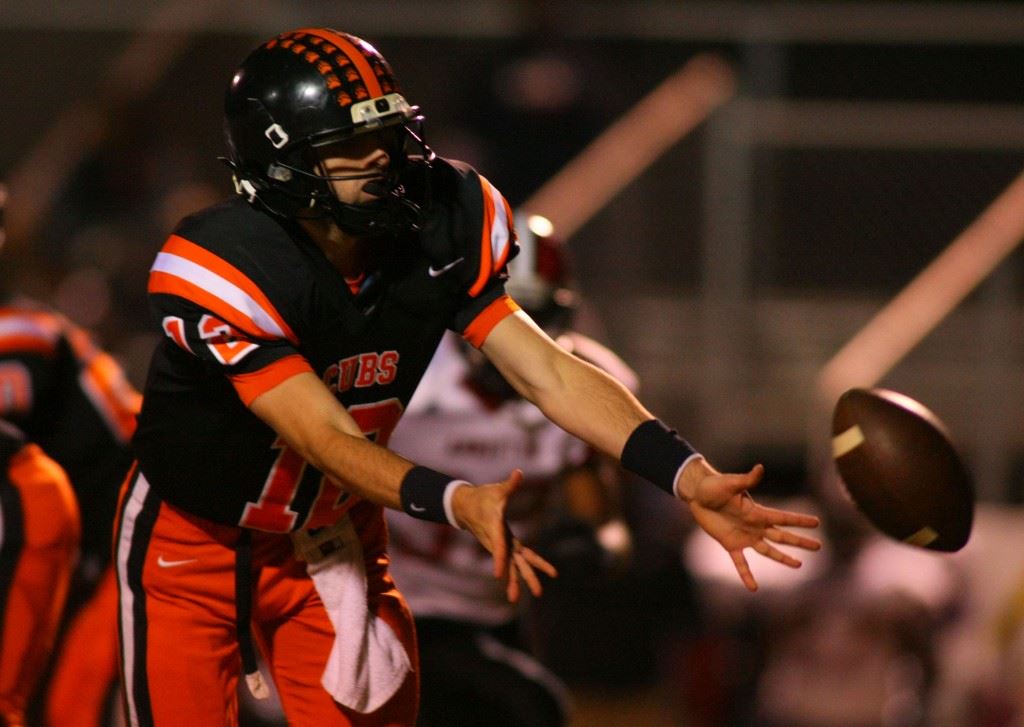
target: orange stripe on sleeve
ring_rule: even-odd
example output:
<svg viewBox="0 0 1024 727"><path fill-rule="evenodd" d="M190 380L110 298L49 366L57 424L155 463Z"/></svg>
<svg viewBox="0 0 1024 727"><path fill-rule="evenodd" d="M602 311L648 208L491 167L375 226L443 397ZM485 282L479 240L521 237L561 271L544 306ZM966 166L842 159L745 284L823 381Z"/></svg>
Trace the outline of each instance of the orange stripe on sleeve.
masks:
<svg viewBox="0 0 1024 727"><path fill-rule="evenodd" d="M71 347L74 354L83 367L88 365L91 360L102 352L97 346L90 335L80 328L66 320L64 334Z"/></svg>
<svg viewBox="0 0 1024 727"><path fill-rule="evenodd" d="M477 278L469 290L469 294L472 298L479 294L492 274L493 270L491 239L495 216L495 210L493 198L490 192L490 183L481 176L479 179L481 186L483 215L481 235L481 256L479 273Z"/></svg>
<svg viewBox="0 0 1024 727"><path fill-rule="evenodd" d="M56 313L46 310L29 309L16 305L0 307L0 319L21 319L27 321L36 326L43 332L58 337L61 329L61 317Z"/></svg>
<svg viewBox="0 0 1024 727"><path fill-rule="evenodd" d="M292 354L276 361L260 370L255 372L234 375L229 377L241 400L248 406L261 394L273 388L284 381L296 375L306 372L314 373L312 368L306 359L298 354Z"/></svg>
<svg viewBox="0 0 1024 727"><path fill-rule="evenodd" d="M465 340L475 347L480 348L490 333L497 324L509 315L521 309L509 295L502 295L486 307L466 328L462 334Z"/></svg>
<svg viewBox="0 0 1024 727"><path fill-rule="evenodd" d="M113 357L98 347L90 336L82 329L66 321L65 335L80 366L79 382L84 392L115 436L123 442L128 442L136 429L136 417L141 408L141 396L129 382L123 370Z"/></svg>
<svg viewBox="0 0 1024 727"><path fill-rule="evenodd" d="M104 410L105 417L124 443L129 441L134 433L136 426L136 416L141 408L141 396L129 383L120 367L109 354L101 353L90 361L88 368L83 373L91 382L97 395L96 405Z"/></svg>
<svg viewBox="0 0 1024 727"><path fill-rule="evenodd" d="M65 320L65 336L81 368L79 379L81 388L112 432L123 444L130 440L136 428L136 417L141 408L141 396L129 382L123 370L112 356L99 348L86 331Z"/></svg>
<svg viewBox="0 0 1024 727"><path fill-rule="evenodd" d="M21 352L49 356L56 352L61 332L60 318L54 314L47 311L26 310L15 307L0 307L0 353Z"/></svg>
<svg viewBox="0 0 1024 727"><path fill-rule="evenodd" d="M241 289L255 301L265 313L273 319L284 333L290 342L298 344L298 339L273 304L260 288L238 269L215 254L178 235L171 235L161 251L184 258L212 272Z"/></svg>
<svg viewBox="0 0 1024 727"><path fill-rule="evenodd" d="M219 318L255 339L266 338L267 334L250 318L222 300L196 285L174 275L154 270L149 276L148 293L153 294L170 294L189 300L212 312Z"/></svg>
<svg viewBox="0 0 1024 727"><path fill-rule="evenodd" d="M21 352L46 356L53 355L56 349L56 344L52 339L28 335L10 335L0 337L0 353Z"/></svg>
<svg viewBox="0 0 1024 727"><path fill-rule="evenodd" d="M340 34L328 32L320 29L306 28L298 31L319 37L335 45L344 52L347 57L353 62L367 88L371 98L384 95L378 79L366 58L357 46Z"/></svg>

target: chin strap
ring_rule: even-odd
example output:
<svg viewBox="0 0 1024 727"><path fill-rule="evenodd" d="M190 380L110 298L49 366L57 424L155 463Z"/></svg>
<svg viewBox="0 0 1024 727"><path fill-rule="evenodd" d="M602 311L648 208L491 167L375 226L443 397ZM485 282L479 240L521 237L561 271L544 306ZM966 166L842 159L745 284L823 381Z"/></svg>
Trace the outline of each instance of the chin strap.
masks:
<svg viewBox="0 0 1024 727"><path fill-rule="evenodd" d="M333 196L326 199L321 198L322 206L330 215L339 228L352 235L361 236L394 235L419 230L423 211L420 206L406 197L402 185L386 180L374 180L365 185L365 190L380 198L365 205L354 205L342 202Z"/></svg>

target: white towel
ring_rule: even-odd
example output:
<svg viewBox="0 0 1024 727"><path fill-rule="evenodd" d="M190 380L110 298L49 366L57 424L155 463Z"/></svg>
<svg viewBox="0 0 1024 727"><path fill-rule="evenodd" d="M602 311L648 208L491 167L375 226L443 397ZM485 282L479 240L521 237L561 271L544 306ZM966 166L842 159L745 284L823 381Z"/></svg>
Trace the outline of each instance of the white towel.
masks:
<svg viewBox="0 0 1024 727"><path fill-rule="evenodd" d="M367 601L367 582L362 546L351 520L347 516L330 528L332 542L340 546L318 560L309 549L309 539L296 538L296 552L307 561L307 569L322 600L335 631L335 640L321 680L323 686L337 702L360 713L370 713L381 707L400 687L411 668L410 660L403 645L389 625L369 611ZM324 540L318 531L316 541Z"/></svg>

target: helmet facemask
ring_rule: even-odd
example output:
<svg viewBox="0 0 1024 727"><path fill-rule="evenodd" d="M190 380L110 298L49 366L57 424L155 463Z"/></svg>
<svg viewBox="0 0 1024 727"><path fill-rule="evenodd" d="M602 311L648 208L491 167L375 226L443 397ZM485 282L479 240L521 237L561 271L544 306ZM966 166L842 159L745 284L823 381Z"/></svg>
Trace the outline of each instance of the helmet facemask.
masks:
<svg viewBox="0 0 1024 727"><path fill-rule="evenodd" d="M308 167L316 170L313 175L301 169L289 169L293 174L304 175L311 186L309 207L297 214L298 217L313 218L320 216L329 218L344 232L357 236L391 236L420 229L424 197L415 202L410 196L407 186L411 174L423 171L424 167L433 157L433 152L421 142L422 136L412 132L405 122L396 126L386 127L374 133L383 135L380 146L388 155L389 162L385 169L345 174L329 174L325 166L325 159L331 156L330 148L339 142L329 141L311 145L304 153L309 158ZM332 182L368 180L362 189L376 198L367 202L355 204L342 201L335 192ZM410 160L409 147L412 140L421 144L421 154ZM358 140L358 135L349 138ZM428 178L423 174L423 183Z"/></svg>
<svg viewBox="0 0 1024 727"><path fill-rule="evenodd" d="M427 184L425 169L436 156L423 140L422 117L414 113L411 119L399 119L385 125L366 126L354 133L330 134L283 144L275 159L260 173L241 174L238 162L231 164L235 172L236 188L241 194L249 193L251 202L258 199L268 211L284 217L310 219L331 219L342 231L355 236L391 236L419 229L424 199L415 201L409 197L407 187L410 175L417 173L422 175L419 186ZM382 146L388 154L389 162L385 170L329 175L324 168L325 150L371 133L386 134ZM347 203L338 198L331 182L367 179L366 191L378 198L363 204ZM268 139L281 132L277 124L268 124Z"/></svg>
<svg viewBox="0 0 1024 727"><path fill-rule="evenodd" d="M434 154L423 141L419 108L409 104L399 92L397 82L386 60L369 44L356 37L326 28L307 28L285 33L265 43L248 57L232 79L225 101L225 128L238 192L273 214L288 218L329 219L345 232L358 236L395 235L418 229L427 191L424 180L411 175L428 167ZM327 176L324 169L325 147L381 131L391 133L385 149L390 161L384 174L373 172ZM376 198L365 203L350 204L336 197L333 182L366 179L364 190Z"/></svg>

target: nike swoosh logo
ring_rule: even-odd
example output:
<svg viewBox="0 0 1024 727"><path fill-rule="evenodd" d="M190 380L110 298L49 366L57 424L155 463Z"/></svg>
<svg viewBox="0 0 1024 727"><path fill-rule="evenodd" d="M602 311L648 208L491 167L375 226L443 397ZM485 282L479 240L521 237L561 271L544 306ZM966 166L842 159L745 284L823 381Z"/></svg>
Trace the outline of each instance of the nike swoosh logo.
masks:
<svg viewBox="0 0 1024 727"><path fill-rule="evenodd" d="M428 274L432 277L437 277L452 269L453 268L464 260L464 256L463 256L438 269L434 268L432 265L428 267Z"/></svg>
<svg viewBox="0 0 1024 727"><path fill-rule="evenodd" d="M410 503L410 509L414 511L415 512L425 512L427 508L418 506L414 503Z"/></svg>
<svg viewBox="0 0 1024 727"><path fill-rule="evenodd" d="M159 567L166 568L174 567L199 561L196 559L172 560L166 560L162 555L158 557L157 564Z"/></svg>

